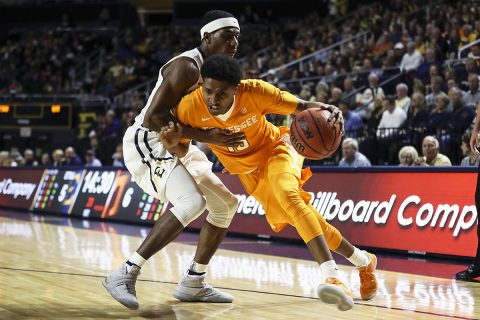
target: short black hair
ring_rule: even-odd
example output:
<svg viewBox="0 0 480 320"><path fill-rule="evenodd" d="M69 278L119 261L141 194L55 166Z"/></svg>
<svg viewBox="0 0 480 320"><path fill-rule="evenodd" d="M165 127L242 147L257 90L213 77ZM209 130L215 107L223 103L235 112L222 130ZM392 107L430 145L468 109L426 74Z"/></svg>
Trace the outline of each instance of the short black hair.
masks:
<svg viewBox="0 0 480 320"><path fill-rule="evenodd" d="M235 17L230 13L225 11L219 10L212 10L210 11L209 11L202 17L200 22L201 26L202 27L211 22L218 19L222 18Z"/></svg>
<svg viewBox="0 0 480 320"><path fill-rule="evenodd" d="M210 78L219 81L226 82L235 86L239 84L242 78L242 72L239 63L233 58L228 56L222 55L213 55L207 58L201 68L201 75L203 79Z"/></svg>

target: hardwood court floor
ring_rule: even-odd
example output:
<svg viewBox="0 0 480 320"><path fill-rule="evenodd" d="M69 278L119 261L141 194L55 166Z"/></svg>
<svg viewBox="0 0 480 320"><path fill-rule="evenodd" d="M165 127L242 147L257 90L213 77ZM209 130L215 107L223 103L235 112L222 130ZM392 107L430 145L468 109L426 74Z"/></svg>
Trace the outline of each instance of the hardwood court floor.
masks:
<svg viewBox="0 0 480 320"><path fill-rule="evenodd" d="M112 224L77 221L54 217L47 218L28 214L4 214L0 213L0 319L170 319L185 320L208 319L389 319L476 319L480 317L480 307L476 302L480 297L480 284L459 282L453 280L388 271L378 270L379 290L377 296L369 301L360 301L358 294L359 281L357 272L353 267L341 266L343 276L356 294L356 306L349 312L340 312L335 307L321 303L315 297L315 289L321 279L319 269L313 261L220 249L210 264L208 278L209 283L235 296L234 304L181 303L171 296L179 277L185 270L194 255L195 245L176 242L170 245L146 263L137 283L137 293L140 303L140 309L136 311L129 310L113 300L101 284L102 277L123 262L138 246L148 230L137 226L138 235L118 234ZM234 245L241 246L243 241L235 238ZM87 227L96 223L94 230Z"/></svg>

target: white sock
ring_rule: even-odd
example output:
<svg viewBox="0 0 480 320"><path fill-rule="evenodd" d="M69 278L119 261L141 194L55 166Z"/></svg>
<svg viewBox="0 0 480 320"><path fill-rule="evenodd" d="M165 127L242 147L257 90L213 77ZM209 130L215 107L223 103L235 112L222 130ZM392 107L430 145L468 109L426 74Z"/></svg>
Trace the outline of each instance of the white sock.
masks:
<svg viewBox="0 0 480 320"><path fill-rule="evenodd" d="M200 264L194 261L192 261L189 268L189 271L192 271L196 273L201 273L199 274L205 273L207 268L208 264Z"/></svg>
<svg viewBox="0 0 480 320"><path fill-rule="evenodd" d="M370 259L366 252L367 251L359 250L359 249L355 247L354 250L354 251L351 257L347 258L351 263L357 267L366 266L370 263Z"/></svg>
<svg viewBox="0 0 480 320"><path fill-rule="evenodd" d="M337 278L338 280L339 276L338 269L335 261L333 260L329 260L324 262L320 265L320 266L323 278L323 282L324 282L329 278Z"/></svg>
<svg viewBox="0 0 480 320"><path fill-rule="evenodd" d="M130 258L128 259L128 263L129 262L136 265L141 268L142 266L147 260L145 259L140 255L136 252L134 252ZM132 266L127 263L126 262L127 267L127 271L131 271L130 270Z"/></svg>

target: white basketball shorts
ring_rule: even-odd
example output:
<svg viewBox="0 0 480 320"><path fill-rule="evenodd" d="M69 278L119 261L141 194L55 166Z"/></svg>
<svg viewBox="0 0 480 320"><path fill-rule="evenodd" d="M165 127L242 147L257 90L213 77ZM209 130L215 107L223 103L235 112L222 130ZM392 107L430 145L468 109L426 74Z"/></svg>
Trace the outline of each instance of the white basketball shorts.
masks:
<svg viewBox="0 0 480 320"><path fill-rule="evenodd" d="M166 183L172 171L177 164L178 158L174 155L170 154L166 148L161 144L158 133L137 125L133 125L128 128L123 138L123 149L125 165L136 181L139 186L148 194L164 202L168 201L165 194L165 189ZM183 164L195 180L198 183L208 171L212 169L212 164L208 159L205 154L194 145L190 145L187 155L180 159Z"/></svg>

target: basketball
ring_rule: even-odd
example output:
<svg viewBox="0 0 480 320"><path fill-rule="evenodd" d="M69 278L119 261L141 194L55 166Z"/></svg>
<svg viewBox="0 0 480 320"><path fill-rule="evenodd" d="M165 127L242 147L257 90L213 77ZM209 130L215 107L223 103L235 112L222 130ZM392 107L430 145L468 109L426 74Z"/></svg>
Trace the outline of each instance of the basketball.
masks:
<svg viewBox="0 0 480 320"><path fill-rule="evenodd" d="M298 113L290 126L290 136L291 142L296 151L307 159L320 160L329 157L336 151L340 144L341 140L341 126L337 123L327 121L332 112L318 108L311 108Z"/></svg>

